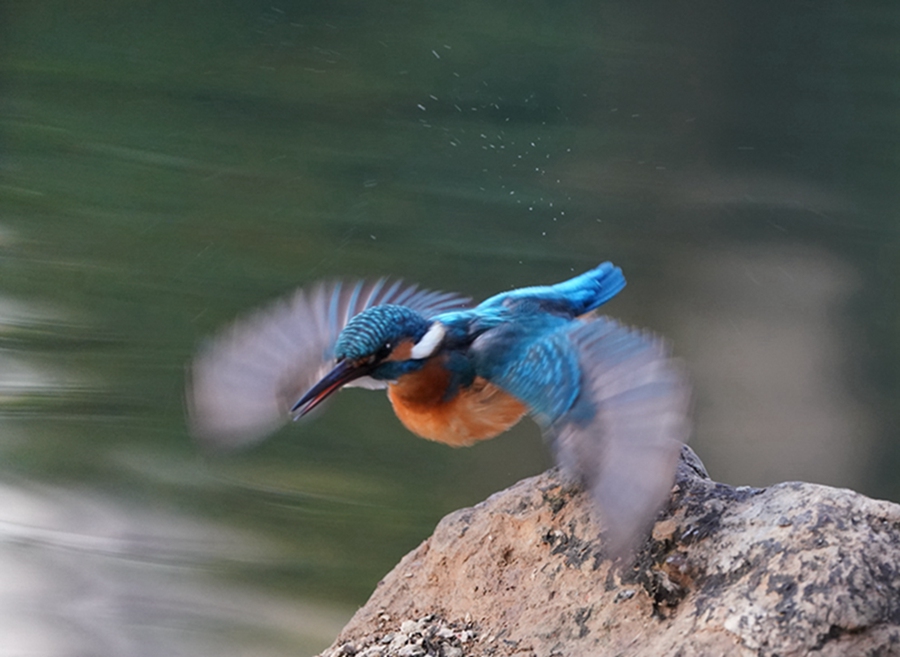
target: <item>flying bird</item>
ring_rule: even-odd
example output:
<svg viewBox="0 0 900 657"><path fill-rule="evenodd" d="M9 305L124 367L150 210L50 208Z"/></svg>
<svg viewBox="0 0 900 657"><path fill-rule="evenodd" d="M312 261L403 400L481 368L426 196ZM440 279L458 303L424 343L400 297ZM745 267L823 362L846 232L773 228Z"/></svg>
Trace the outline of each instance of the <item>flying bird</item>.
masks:
<svg viewBox="0 0 900 657"><path fill-rule="evenodd" d="M497 436L528 415L538 422L562 470L588 488L603 527L604 549L613 557L629 553L643 539L669 494L682 444L688 439L690 388L683 368L660 338L593 312L626 286L622 270L608 262L556 285L520 288L498 294L474 306L469 298L388 280L317 283L242 319L202 346L188 371L187 401L190 430L201 443L216 447L237 447L260 440L291 418L299 420L342 387L385 388L397 417L413 434L453 446L465 446Z"/></svg>

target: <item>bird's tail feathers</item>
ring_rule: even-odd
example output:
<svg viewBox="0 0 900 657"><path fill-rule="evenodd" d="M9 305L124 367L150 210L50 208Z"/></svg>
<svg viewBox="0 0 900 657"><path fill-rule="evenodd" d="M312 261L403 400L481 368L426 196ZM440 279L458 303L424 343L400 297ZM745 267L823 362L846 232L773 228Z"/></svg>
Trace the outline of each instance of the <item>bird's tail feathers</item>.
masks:
<svg viewBox="0 0 900 657"><path fill-rule="evenodd" d="M482 302L478 308L482 313L493 308L510 308L522 303L538 304L543 311L577 317L588 313L609 300L624 288L626 283L621 269L608 261L589 271L570 279L554 285L522 288L498 294Z"/></svg>
<svg viewBox="0 0 900 657"><path fill-rule="evenodd" d="M622 270L610 262L606 262L593 269L571 279L552 286L553 290L558 293L571 304L573 315L577 316L585 314L597 308L608 301L617 294L625 287L626 283Z"/></svg>

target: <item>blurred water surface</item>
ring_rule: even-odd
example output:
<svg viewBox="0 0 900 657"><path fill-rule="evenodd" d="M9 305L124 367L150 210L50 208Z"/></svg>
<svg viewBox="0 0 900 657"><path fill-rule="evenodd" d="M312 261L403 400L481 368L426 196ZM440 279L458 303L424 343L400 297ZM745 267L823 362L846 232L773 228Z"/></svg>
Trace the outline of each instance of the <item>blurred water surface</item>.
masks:
<svg viewBox="0 0 900 657"><path fill-rule="evenodd" d="M77 7L65 2L3 3L0 26L0 569L0 655L298 655L321 650L394 562L427 536L440 516L543 469L550 463L536 428L527 422L499 439L464 451L416 440L403 430L382 395L348 390L314 423L286 428L254 451L228 456L200 455L184 430L183 369L199 341L240 313L320 277L391 275L482 297L510 287L557 281L609 258L624 267L630 285L608 312L670 336L697 384L695 446L716 479L751 486L802 478L900 501L898 225L900 10L890 3L453 2L100 2Z"/></svg>

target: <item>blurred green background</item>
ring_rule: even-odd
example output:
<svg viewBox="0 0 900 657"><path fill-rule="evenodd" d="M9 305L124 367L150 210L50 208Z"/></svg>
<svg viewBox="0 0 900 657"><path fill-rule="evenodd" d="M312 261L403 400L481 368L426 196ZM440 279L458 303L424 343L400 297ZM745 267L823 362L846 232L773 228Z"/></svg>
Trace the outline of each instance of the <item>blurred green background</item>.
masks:
<svg viewBox="0 0 900 657"><path fill-rule="evenodd" d="M413 438L398 424L382 394L347 390L317 422L285 428L264 445L244 453L207 459L191 444L183 419L183 370L198 342L244 312L320 277L392 275L481 298L512 287L559 281L608 259L624 268L630 287L607 307L610 314L669 336L697 386L694 447L718 481L759 486L787 479L810 480L900 502L900 286L900 47L900 6L890 2L624 2L620 1L304 2L95 0L91 2L5 2L0 5L0 564L0 641L3 654L80 655L303 655L323 649L382 576L447 514L550 465L538 431L529 421L490 443L459 451Z"/></svg>

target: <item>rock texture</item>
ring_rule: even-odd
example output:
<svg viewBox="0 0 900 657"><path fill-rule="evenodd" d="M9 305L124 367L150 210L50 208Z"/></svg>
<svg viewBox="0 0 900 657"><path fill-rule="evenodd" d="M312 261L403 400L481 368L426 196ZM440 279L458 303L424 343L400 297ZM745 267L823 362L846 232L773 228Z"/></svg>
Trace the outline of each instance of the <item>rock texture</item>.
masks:
<svg viewBox="0 0 900 657"><path fill-rule="evenodd" d="M593 522L587 497L553 470L523 481L476 506L450 514L440 522L433 535L389 573L323 656L347 655L419 657L461 657L465 655L594 657L600 655L644 656L875 656L900 655L900 506L867 498L851 491L803 483L784 483L764 489L735 488L711 481L696 458L686 447L669 508L662 512L651 537L632 564L614 564L603 557L599 526Z"/></svg>

